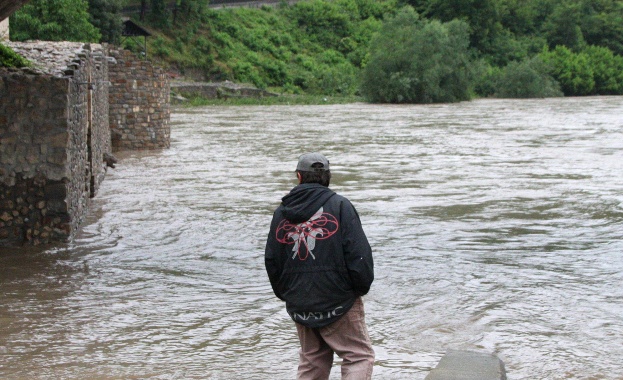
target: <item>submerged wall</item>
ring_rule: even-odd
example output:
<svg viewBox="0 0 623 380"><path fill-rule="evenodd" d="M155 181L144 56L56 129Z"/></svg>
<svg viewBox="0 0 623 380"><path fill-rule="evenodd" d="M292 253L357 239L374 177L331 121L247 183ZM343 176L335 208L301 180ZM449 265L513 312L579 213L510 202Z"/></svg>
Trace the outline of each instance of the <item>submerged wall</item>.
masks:
<svg viewBox="0 0 623 380"><path fill-rule="evenodd" d="M64 42L46 42L36 41L23 43L7 42L8 46L34 63L34 68L18 69L0 69L0 246L20 245L24 243L37 244L70 239L77 231L87 213L90 198L95 196L105 176L107 168L113 163L112 150L156 149L170 147L170 123L169 79L164 71L137 57L129 51L112 49L105 45Z"/></svg>
<svg viewBox="0 0 623 380"><path fill-rule="evenodd" d="M88 209L89 198L95 195L105 175L104 155L110 153L111 149L108 121L108 73L103 47L69 43L58 43L54 47L47 43L12 44L23 56L41 63L38 69L0 69L0 246L28 243L35 244L67 240L77 231ZM45 67L45 56L54 62ZM56 65L65 56L64 68ZM50 49L54 52L50 59Z"/></svg>
<svg viewBox="0 0 623 380"><path fill-rule="evenodd" d="M67 126L68 110L68 80L45 75L37 75L19 71L12 72L0 71L0 240L4 245L24 241L44 241L65 239L72 231L68 209L68 187L66 182L69 177L67 145L70 136Z"/></svg>

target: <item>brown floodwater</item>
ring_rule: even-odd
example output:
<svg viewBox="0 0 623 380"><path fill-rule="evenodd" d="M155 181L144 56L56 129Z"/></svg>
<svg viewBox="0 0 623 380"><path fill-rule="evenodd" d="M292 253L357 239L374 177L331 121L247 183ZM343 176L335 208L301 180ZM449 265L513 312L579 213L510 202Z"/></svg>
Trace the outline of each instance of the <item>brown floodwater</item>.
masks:
<svg viewBox="0 0 623 380"><path fill-rule="evenodd" d="M294 184L296 159L300 153L318 150L330 157L333 175L332 188L352 200L360 215L375 255L376 279L365 301L370 334L376 351L375 379L423 379L448 348L494 352L505 362L509 379L623 379L623 110L623 96L527 100L483 100L447 105L367 105L208 107L177 110L173 113L170 150L120 153L118 168L110 170L78 237L71 243L21 251L4 249L0 257L0 379L295 379L298 343L293 325L280 302L273 295L263 268L263 250L273 209ZM330 379L339 379L338 359Z"/></svg>

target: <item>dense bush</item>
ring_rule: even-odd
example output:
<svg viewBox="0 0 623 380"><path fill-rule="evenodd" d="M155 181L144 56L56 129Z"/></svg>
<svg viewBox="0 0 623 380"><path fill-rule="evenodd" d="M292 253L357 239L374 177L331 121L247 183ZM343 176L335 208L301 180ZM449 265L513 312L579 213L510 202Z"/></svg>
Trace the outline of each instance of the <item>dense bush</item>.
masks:
<svg viewBox="0 0 623 380"><path fill-rule="evenodd" d="M500 33L509 32L517 38L528 36L545 39L551 48L563 45L575 51L583 49L585 45L596 45L610 48L615 54L623 55L623 2L618 0L446 0L404 0L404 2L413 5L424 17L446 21L457 19L464 20L470 24L472 45L484 54L500 54L496 48Z"/></svg>
<svg viewBox="0 0 623 380"><path fill-rule="evenodd" d="M410 102L443 102L469 99L472 94L483 96L548 96L555 93L555 87L541 68L551 67L549 73L558 82L566 95L623 94L623 3L619 0L401 0L303 0L291 5L284 2L278 7L210 10L207 0L141 0L143 20L153 28L155 36L149 40L148 55L172 70L196 79L249 82L259 87L294 93L351 95L359 90L373 101ZM119 5L139 5L139 0L33 0L13 16L11 34L15 40L36 39L85 41L116 41L119 35ZM411 4L418 12L393 18L403 3ZM142 46L131 44L127 39L124 46L142 54ZM393 27L383 21L392 18ZM377 40L370 49L375 34ZM539 79L544 86L538 89Z"/></svg>
<svg viewBox="0 0 623 380"><path fill-rule="evenodd" d="M26 67L31 66L30 62L21 56L16 53L8 47L0 43L0 67Z"/></svg>
<svg viewBox="0 0 623 380"><path fill-rule="evenodd" d="M337 49L342 39L352 35L351 30L352 26L350 18L337 3L329 2L322 0L312 0L297 3L292 7L289 13L293 20L312 40L312 41L329 48Z"/></svg>
<svg viewBox="0 0 623 380"><path fill-rule="evenodd" d="M491 68L486 70L477 87L479 95L490 95L493 83L492 73L514 61L521 62L537 55L546 46L549 53L540 55L554 67L552 74L561 85L566 95L617 94L623 81L613 73L613 67L618 67L616 62L623 53L623 2L619 0L411 0L405 0L426 17L443 21L454 19L464 20L470 24L472 47L478 50L479 55ZM592 46L610 49L612 57L603 49L601 53L591 52ZM600 55L600 59L591 59L592 54ZM515 63L510 68L517 68Z"/></svg>
<svg viewBox="0 0 623 380"><path fill-rule="evenodd" d="M495 85L495 96L501 98L538 98L563 96L559 83L549 74L550 69L538 56L530 59L526 59L520 62L511 62L501 71Z"/></svg>
<svg viewBox="0 0 623 380"><path fill-rule="evenodd" d="M141 5L141 20L149 24L156 35L148 40L148 56L171 69L194 79L243 81L275 90L296 93L355 94L359 88L375 101L410 102L438 102L468 99L473 92L480 96L547 96L550 92L549 82L540 90L533 85L545 74L533 58L538 55L566 95L623 94L623 1L617 0L302 0L290 5L284 1L277 7L210 10L207 0L32 0L12 17L11 36L14 40L36 39L82 41L115 41L119 39L119 5ZM404 3L412 5L420 16L411 18L403 25L385 26L371 50L371 41L380 31L385 19L396 14ZM142 44L133 44L126 38L124 46L143 54ZM513 88L517 80L524 85Z"/></svg>
<svg viewBox="0 0 623 380"><path fill-rule="evenodd" d="M379 1L369 0L339 0L333 3L319 0L274 8L265 7L260 9L238 8L215 10L204 9L201 16L164 30L149 42L152 55L183 74L193 73L194 79L221 80L225 79L253 84L258 87L296 93L353 95L358 89L359 69L367 57L369 41L382 24L380 18L387 11L393 9L392 0Z"/></svg>
<svg viewBox="0 0 623 380"><path fill-rule="evenodd" d="M548 17L543 27L545 37L546 37L550 47L554 48L558 46L564 46L572 50L578 51L582 49L586 44L580 24L582 16L582 2L561 2L561 4L553 9L552 13Z"/></svg>
<svg viewBox="0 0 623 380"><path fill-rule="evenodd" d="M64 40L82 42L99 42L101 34L89 21L88 5L86 0L32 0L11 16L10 25L10 35L12 40L17 41L32 40L59 41Z"/></svg>
<svg viewBox="0 0 623 380"><path fill-rule="evenodd" d="M553 76L561 85L562 89L567 96L601 95L623 95L623 57L615 54L607 47L589 46L576 53L563 46L558 46L553 50L544 52L539 55L551 66L551 72Z"/></svg>
<svg viewBox="0 0 623 380"><path fill-rule="evenodd" d="M474 85L475 67L470 57L468 25L461 21L456 20L446 23L422 19L412 7L405 7L394 17L386 21L381 30L371 44L369 61L363 71L361 90L362 95L371 102L410 103L452 102L470 99Z"/></svg>
<svg viewBox="0 0 623 380"><path fill-rule="evenodd" d="M121 36L123 25L121 15L121 0L88 0L89 21L99 30L101 37L101 42L118 43L121 41Z"/></svg>
<svg viewBox="0 0 623 380"><path fill-rule="evenodd" d="M584 13L588 15L583 21L583 32L586 42L591 45L607 47L615 54L619 55L623 55L623 3L619 0L610 0L590 1L586 0L588 10Z"/></svg>
<svg viewBox="0 0 623 380"><path fill-rule="evenodd" d="M358 71L353 65L338 52L333 50L328 50L315 57L317 63L312 69L313 79L308 88L310 92L315 94L338 95L351 95L357 90L358 84Z"/></svg>
<svg viewBox="0 0 623 380"><path fill-rule="evenodd" d="M472 46L484 52L488 53L491 46L491 42L503 29L501 22L502 10L505 5L502 1L496 0L429 0L419 3L426 3L422 10L425 17L447 22L457 19L467 22L470 28L470 39Z"/></svg>
<svg viewBox="0 0 623 380"><path fill-rule="evenodd" d="M283 3L278 7L247 8L212 10L207 7L207 0L177 0L177 8L163 9L153 6L147 11L146 20L153 20L157 35L149 40L151 54L173 69L195 79L239 81L280 92L319 94L355 94L358 90L374 101L409 102L440 102L464 100L473 96L551 96L556 94L553 76L566 95L619 94L623 83L620 73L620 57L614 48L622 43L623 7L618 0L465 0L399 0L412 4L420 15L407 20L403 25L390 28L383 21L399 12L398 0L303 0L291 5ZM149 0L148 4L159 5L163 0ZM543 67L551 67L550 76L543 72ZM378 41L370 48L375 34Z"/></svg>
<svg viewBox="0 0 623 380"><path fill-rule="evenodd" d="M593 72L593 77L595 84L592 94L601 95L623 95L623 57L619 55L615 55L609 48L594 46L588 46L582 53L586 55Z"/></svg>
<svg viewBox="0 0 623 380"><path fill-rule="evenodd" d="M560 84L565 95L570 96L580 96L592 94L595 87L594 73L587 55L580 53L575 53L560 44L554 50L543 52L540 56L551 68L551 74Z"/></svg>
<svg viewBox="0 0 623 380"><path fill-rule="evenodd" d="M498 33L494 38L487 41L487 46L488 54L482 54L482 57L490 64L500 67L504 67L509 63L515 61L521 61L540 53L547 44L545 38L534 36L520 36L514 35L508 31Z"/></svg>
<svg viewBox="0 0 623 380"><path fill-rule="evenodd" d="M148 18L151 23L156 26L163 28L168 28L170 25L170 16L169 12L167 8L167 0L150 0L149 13Z"/></svg>
<svg viewBox="0 0 623 380"><path fill-rule="evenodd" d="M502 70L500 67L492 65L484 60L475 61L476 75L474 90L475 93L482 97L490 97L495 95L496 90Z"/></svg>

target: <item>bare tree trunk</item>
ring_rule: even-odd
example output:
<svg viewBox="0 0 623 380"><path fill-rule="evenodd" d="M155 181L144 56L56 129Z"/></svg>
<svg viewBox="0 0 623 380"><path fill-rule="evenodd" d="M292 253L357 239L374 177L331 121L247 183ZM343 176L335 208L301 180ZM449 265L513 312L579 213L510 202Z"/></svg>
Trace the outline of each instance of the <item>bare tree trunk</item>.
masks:
<svg viewBox="0 0 623 380"><path fill-rule="evenodd" d="M0 0L0 21L1 21L7 18L30 0Z"/></svg>
<svg viewBox="0 0 623 380"><path fill-rule="evenodd" d="M145 19L146 12L147 8L147 0L141 0L140 17L140 21L144 21Z"/></svg>

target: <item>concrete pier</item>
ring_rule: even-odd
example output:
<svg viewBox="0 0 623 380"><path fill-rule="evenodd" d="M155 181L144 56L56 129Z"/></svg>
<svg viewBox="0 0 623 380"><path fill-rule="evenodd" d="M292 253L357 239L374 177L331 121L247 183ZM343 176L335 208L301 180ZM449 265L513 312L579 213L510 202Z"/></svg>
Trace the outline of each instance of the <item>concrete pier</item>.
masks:
<svg viewBox="0 0 623 380"><path fill-rule="evenodd" d="M507 380L504 364L496 355L480 352L457 350L449 350L442 358L436 367L426 376L425 380Z"/></svg>

